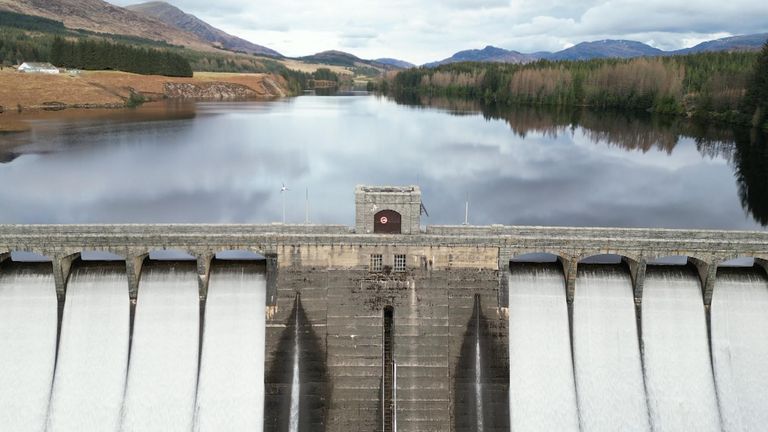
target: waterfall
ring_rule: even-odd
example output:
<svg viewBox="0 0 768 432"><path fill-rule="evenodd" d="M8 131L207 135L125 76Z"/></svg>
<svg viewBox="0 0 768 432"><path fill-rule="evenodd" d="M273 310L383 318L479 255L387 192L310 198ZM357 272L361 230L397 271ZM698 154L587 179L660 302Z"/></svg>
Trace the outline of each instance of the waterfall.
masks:
<svg viewBox="0 0 768 432"><path fill-rule="evenodd" d="M565 281L561 270L557 264L516 264L511 269L509 277L509 348L510 370L510 413L511 429L517 432L537 431L579 431L579 424L570 346L568 314L565 291Z"/></svg>
<svg viewBox="0 0 768 432"><path fill-rule="evenodd" d="M45 427L53 376L56 350L57 316L57 302L53 276L50 263L40 264L15 264L3 266L3 270L0 274L0 430L42 432Z"/></svg>
<svg viewBox="0 0 768 432"><path fill-rule="evenodd" d="M48 432L117 431L120 424L120 415L125 387L129 338L129 309L128 286L124 263L86 263L75 268L70 276L67 291L48 423Z"/></svg>
<svg viewBox="0 0 768 432"><path fill-rule="evenodd" d="M295 314L293 358L292 379L291 392L289 426L289 432L298 432L299 428L300 381L299 358L300 347L299 340L299 318L298 307ZM298 303L298 294L297 296L297 305Z"/></svg>
<svg viewBox="0 0 768 432"><path fill-rule="evenodd" d="M140 282L124 407L122 430L126 432L157 432L190 431L192 427L198 366L199 320L198 276L195 262L179 263L150 262L144 265Z"/></svg>
<svg viewBox="0 0 768 432"><path fill-rule="evenodd" d="M474 384L475 390L475 404L477 423L477 432L484 432L483 421L483 411L482 378L482 373L481 369L482 365L480 337L480 318L481 314L479 301L475 301L475 313L476 317L475 324L475 365L474 376L475 380Z"/></svg>
<svg viewBox="0 0 768 432"><path fill-rule="evenodd" d="M667 267L648 266L644 286L642 309L642 336L644 347L644 360L647 394L653 431L720 431L720 422L709 353L705 315L700 282L697 275L684 266Z"/></svg>
<svg viewBox="0 0 768 432"><path fill-rule="evenodd" d="M725 431L758 431L765 430L768 420L768 374L765 369L768 358L768 285L764 271L753 269L728 269L722 268L718 271L711 309L711 332L714 369Z"/></svg>
<svg viewBox="0 0 768 432"><path fill-rule="evenodd" d="M241 430L258 431L263 430L265 321L266 287L264 266L254 262L226 262L214 261L211 272L205 314L202 353L196 405L195 426L197 431L209 432Z"/></svg>

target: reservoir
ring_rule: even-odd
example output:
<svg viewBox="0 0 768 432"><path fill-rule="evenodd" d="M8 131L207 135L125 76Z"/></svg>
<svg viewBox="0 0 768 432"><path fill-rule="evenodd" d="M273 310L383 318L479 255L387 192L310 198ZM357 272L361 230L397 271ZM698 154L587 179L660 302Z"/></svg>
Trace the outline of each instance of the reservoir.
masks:
<svg viewBox="0 0 768 432"><path fill-rule="evenodd" d="M468 102L425 99L409 105L371 95L309 96L262 102L175 102L146 104L138 109L46 112L20 115L5 113L0 121L23 120L29 129L0 135L0 223L160 223L164 222L251 223L281 222L284 204L286 223L353 223L354 214L348 203L355 184L418 184L425 193L426 224L462 224L467 216L469 224L746 229L762 229L768 221L768 152L761 134L703 125L684 120L614 112L564 111L519 107L501 111L486 111Z"/></svg>

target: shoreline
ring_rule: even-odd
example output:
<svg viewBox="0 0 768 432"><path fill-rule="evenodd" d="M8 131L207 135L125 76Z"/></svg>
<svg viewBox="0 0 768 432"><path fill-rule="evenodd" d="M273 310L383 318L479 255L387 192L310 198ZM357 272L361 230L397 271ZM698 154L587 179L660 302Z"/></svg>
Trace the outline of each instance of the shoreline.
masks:
<svg viewBox="0 0 768 432"><path fill-rule="evenodd" d="M11 69L0 71L0 79L4 84L0 89L0 133L25 131L29 129L8 118L16 114L77 109L113 109L130 108L148 102L168 100L269 100L290 96L285 80L281 76L270 74L247 74L199 72L189 79L151 75L141 75L115 71L84 71L77 75L62 74L52 75L19 73Z"/></svg>

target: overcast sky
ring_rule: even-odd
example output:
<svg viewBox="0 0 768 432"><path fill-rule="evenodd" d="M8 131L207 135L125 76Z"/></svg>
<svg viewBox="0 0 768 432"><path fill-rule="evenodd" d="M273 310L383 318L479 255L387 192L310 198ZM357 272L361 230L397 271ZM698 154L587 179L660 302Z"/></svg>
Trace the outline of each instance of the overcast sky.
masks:
<svg viewBox="0 0 768 432"><path fill-rule="evenodd" d="M171 0L172 4L227 32L276 50L287 56L300 56L331 49L347 51L364 58L393 57L419 64L448 57L457 51L491 45L523 52L556 51L580 42L610 38L637 40L665 50L689 47L703 41L732 35L768 32L768 2L762 0L435 0ZM141 2L136 0L110 0L113 4L124 5Z"/></svg>

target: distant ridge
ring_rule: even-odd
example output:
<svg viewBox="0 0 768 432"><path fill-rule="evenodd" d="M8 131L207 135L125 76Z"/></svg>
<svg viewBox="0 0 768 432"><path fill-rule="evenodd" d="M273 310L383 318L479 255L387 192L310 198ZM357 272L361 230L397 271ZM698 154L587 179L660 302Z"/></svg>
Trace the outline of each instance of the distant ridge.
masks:
<svg viewBox="0 0 768 432"><path fill-rule="evenodd" d="M537 59L529 54L523 54L519 52L507 50L489 45L480 50L476 49L460 51L455 54L450 58L435 62L425 64L426 67L432 67L444 64L467 61L478 62L518 63L526 63Z"/></svg>
<svg viewBox="0 0 768 432"><path fill-rule="evenodd" d="M605 40L589 42L583 42L566 49L556 52L540 52L527 54L491 46L480 49L459 51L450 57L439 61L424 64L425 67L433 67L445 64L468 61L479 62L526 63L544 59L556 61L561 60L587 60L599 58L629 58L645 56L654 56L673 55L717 51L759 51L768 38L768 33L756 34L730 37L704 42L690 48L673 51L664 51L640 42L627 40Z"/></svg>
<svg viewBox="0 0 768 432"><path fill-rule="evenodd" d="M661 50L640 42L625 40L602 40L591 42L583 42L574 46L552 54L542 54L541 58L552 60L586 60L598 58L629 58L645 56L658 56L666 53Z"/></svg>
<svg viewBox="0 0 768 432"><path fill-rule="evenodd" d="M257 54L275 57L283 57L276 51L229 34L182 10L168 3L159 0L127 6L126 9L147 16L184 31L188 32L213 45L227 50L244 52L250 54Z"/></svg>
<svg viewBox="0 0 768 432"><path fill-rule="evenodd" d="M346 67L361 67L366 66L382 70L403 69L391 63L381 62L377 60L366 60L349 53L337 50L329 50L310 55L296 58L307 63L316 63L339 66ZM395 59L388 59L391 60L400 61Z"/></svg>
<svg viewBox="0 0 768 432"><path fill-rule="evenodd" d="M675 51L672 53L681 54L718 51L755 51L760 50L768 38L768 33L755 34L735 36L704 42L690 48Z"/></svg>
<svg viewBox="0 0 768 432"><path fill-rule="evenodd" d="M411 68L416 66L409 62L402 60L391 58L378 58L373 60L373 61L381 64L393 66L397 68L406 69Z"/></svg>

